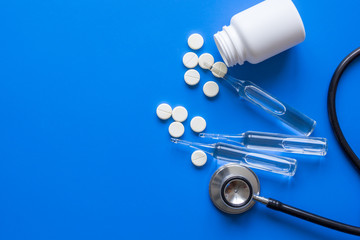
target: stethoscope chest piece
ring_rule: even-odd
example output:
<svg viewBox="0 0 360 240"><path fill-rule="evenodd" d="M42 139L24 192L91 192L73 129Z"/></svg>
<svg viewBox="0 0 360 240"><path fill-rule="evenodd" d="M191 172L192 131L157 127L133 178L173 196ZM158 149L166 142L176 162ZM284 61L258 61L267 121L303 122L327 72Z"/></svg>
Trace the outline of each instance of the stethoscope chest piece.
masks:
<svg viewBox="0 0 360 240"><path fill-rule="evenodd" d="M253 195L258 195L260 192L260 186L258 178L252 170L246 167L242 166L238 164L226 164L218 169L213 175L210 181L209 187L209 191L210 197L214 205L220 210L230 214L237 214L242 213L250 209L255 203L253 199Z"/></svg>

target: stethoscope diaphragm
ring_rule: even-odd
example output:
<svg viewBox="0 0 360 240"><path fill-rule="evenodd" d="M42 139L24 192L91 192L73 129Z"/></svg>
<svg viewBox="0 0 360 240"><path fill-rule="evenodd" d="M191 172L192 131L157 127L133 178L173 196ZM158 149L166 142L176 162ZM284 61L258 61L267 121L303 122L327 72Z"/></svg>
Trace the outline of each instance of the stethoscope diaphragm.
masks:
<svg viewBox="0 0 360 240"><path fill-rule="evenodd" d="M214 205L220 210L230 214L237 214L242 213L250 209L255 203L253 199L253 195L258 195L260 192L260 186L258 178L254 172L250 169L246 167L233 163L235 164L228 164L221 167L214 173L210 181L209 187L209 191L210 197Z"/></svg>

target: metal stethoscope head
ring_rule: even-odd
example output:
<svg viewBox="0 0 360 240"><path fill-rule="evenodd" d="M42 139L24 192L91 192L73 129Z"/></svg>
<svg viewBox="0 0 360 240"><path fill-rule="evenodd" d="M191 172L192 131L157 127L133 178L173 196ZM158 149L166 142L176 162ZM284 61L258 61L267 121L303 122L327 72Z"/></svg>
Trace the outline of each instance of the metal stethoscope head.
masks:
<svg viewBox="0 0 360 240"><path fill-rule="evenodd" d="M260 192L260 185L259 180L255 173L250 169L239 164L231 163L222 166L214 173L210 181L209 188L210 197L214 205L220 210L226 213L233 214L239 214L251 209L257 201L264 204L269 208L286 213L293 216L339 231L360 236L360 228L341 223L304 211L282 203L281 202L270 198L266 198L259 196Z"/></svg>
<svg viewBox="0 0 360 240"><path fill-rule="evenodd" d="M255 204L254 197L260 193L260 184L258 178L254 172L250 169L241 165L232 163L233 164L228 164L221 167L214 173L210 181L209 189L210 197L214 205L219 209L224 212L231 214L239 214L244 212L250 209Z"/></svg>

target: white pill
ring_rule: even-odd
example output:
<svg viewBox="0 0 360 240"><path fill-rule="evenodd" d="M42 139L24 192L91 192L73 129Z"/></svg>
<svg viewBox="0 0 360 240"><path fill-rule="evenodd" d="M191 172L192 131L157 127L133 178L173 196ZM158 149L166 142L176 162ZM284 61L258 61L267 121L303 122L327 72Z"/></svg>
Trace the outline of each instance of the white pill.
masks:
<svg viewBox="0 0 360 240"><path fill-rule="evenodd" d="M209 81L204 84L203 89L204 94L208 97L214 97L218 94L219 90L219 87L217 83L213 81Z"/></svg>
<svg viewBox="0 0 360 240"><path fill-rule="evenodd" d="M180 106L173 108L172 115L173 119L177 122L182 122L186 120L188 116L188 112L187 111L184 107Z"/></svg>
<svg viewBox="0 0 360 240"><path fill-rule="evenodd" d="M184 75L184 79L187 84L191 86L193 86L199 83L200 79L200 75L198 71L194 69L189 69L191 70L186 71Z"/></svg>
<svg viewBox="0 0 360 240"><path fill-rule="evenodd" d="M200 55L199 60L199 66L203 69L209 69L213 66L214 62L214 58L211 54L207 53L203 53L205 54Z"/></svg>
<svg viewBox="0 0 360 240"><path fill-rule="evenodd" d="M200 49L203 45L204 44L204 40L202 36L199 34L196 33L191 35L190 36L188 39L188 44L191 49L196 50Z"/></svg>
<svg viewBox="0 0 360 240"><path fill-rule="evenodd" d="M172 115L172 109L170 105L164 103L162 104L161 104L157 107L156 112L157 115L160 119L165 120L169 119Z"/></svg>
<svg viewBox="0 0 360 240"><path fill-rule="evenodd" d="M191 156L191 160L194 165L198 167L204 166L207 161L207 156L205 152L201 150L197 150L193 152Z"/></svg>
<svg viewBox="0 0 360 240"><path fill-rule="evenodd" d="M178 122L175 122L171 123L168 130L169 130L169 133L172 137L177 138L181 137L184 133L185 129L182 123Z"/></svg>
<svg viewBox="0 0 360 240"><path fill-rule="evenodd" d="M188 68L195 68L197 66L198 62L198 57L195 53L191 52L186 53L183 57L183 64Z"/></svg>
<svg viewBox="0 0 360 240"><path fill-rule="evenodd" d="M203 132L204 131L206 127L206 123L205 119L199 116L197 116L193 118L192 119L190 123L190 126L193 131L197 133Z"/></svg>
<svg viewBox="0 0 360 240"><path fill-rule="evenodd" d="M211 70L213 75L218 78L223 78L227 73L228 69L226 65L222 62L217 62L212 66Z"/></svg>

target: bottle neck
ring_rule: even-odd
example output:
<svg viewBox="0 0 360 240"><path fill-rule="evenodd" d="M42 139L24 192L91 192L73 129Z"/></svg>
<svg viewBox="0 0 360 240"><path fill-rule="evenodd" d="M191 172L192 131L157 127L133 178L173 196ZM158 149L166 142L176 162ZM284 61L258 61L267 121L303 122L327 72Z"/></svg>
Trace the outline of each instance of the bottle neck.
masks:
<svg viewBox="0 0 360 240"><path fill-rule="evenodd" d="M240 37L236 31L235 31L234 27L230 25L231 26L225 26L223 27L223 31L220 31L214 35L214 39L218 49L223 59L227 66L231 67L237 64L243 65L242 64L244 63L245 59L245 53L244 46Z"/></svg>

